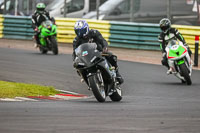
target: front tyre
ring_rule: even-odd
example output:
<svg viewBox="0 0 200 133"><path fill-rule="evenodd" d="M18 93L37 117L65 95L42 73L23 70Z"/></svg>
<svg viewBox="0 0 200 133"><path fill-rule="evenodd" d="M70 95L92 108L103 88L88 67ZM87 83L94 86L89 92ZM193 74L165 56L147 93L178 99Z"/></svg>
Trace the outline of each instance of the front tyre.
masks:
<svg viewBox="0 0 200 133"><path fill-rule="evenodd" d="M110 99L113 101L117 102L121 101L122 97L122 91L120 86L118 85L117 85L112 95L110 95Z"/></svg>
<svg viewBox="0 0 200 133"><path fill-rule="evenodd" d="M97 73L89 77L88 76L88 81L94 95L98 102L105 102L106 98L106 95L104 87L104 83L102 79L101 73L99 73L101 72Z"/></svg>
<svg viewBox="0 0 200 133"><path fill-rule="evenodd" d="M53 35L50 39L52 46L52 50L54 55L57 55L58 53L58 47L56 38L55 38Z"/></svg>
<svg viewBox="0 0 200 133"><path fill-rule="evenodd" d="M42 54L46 54L48 51L48 50L44 48L41 46L40 45L39 49Z"/></svg>
<svg viewBox="0 0 200 133"><path fill-rule="evenodd" d="M187 84L187 85L191 85L192 83L191 79L189 75L189 71L186 66L184 62L183 64L182 64L178 67L180 67L181 74L184 78Z"/></svg>

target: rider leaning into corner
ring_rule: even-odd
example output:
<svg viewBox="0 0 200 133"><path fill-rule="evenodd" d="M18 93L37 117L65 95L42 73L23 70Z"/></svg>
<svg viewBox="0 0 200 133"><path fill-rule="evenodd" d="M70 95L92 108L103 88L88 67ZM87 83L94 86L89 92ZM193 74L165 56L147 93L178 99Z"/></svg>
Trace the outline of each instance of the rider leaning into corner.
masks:
<svg viewBox="0 0 200 133"><path fill-rule="evenodd" d="M35 47L39 47L37 46L41 45L39 40L39 36L40 32L38 29L38 28L41 24L42 22L46 20L50 20L54 21L54 18L50 18L49 12L45 10L46 7L44 3L38 3L36 6L36 10L32 16L32 26L34 30L35 34L34 37L36 41Z"/></svg>
<svg viewBox="0 0 200 133"><path fill-rule="evenodd" d="M161 62L162 64L163 65L167 67L168 69L167 74L171 74L172 71L169 66L166 53L165 49L167 44L168 44L168 41L172 39L176 39L180 40L183 44L188 50L189 55L191 56L192 53L189 47L186 43L184 37L179 32L176 28L172 28L171 26L171 22L168 18L164 18L162 19L161 19L159 24L160 26L161 31L162 31L158 37L159 43L160 41L160 45L162 52L163 58Z"/></svg>
<svg viewBox="0 0 200 133"><path fill-rule="evenodd" d="M117 60L117 56L112 54L111 52L108 52L108 45L107 41L106 41L98 30L90 29L88 23L84 20L78 20L75 24L74 29L77 36L75 38L73 42L73 53L72 58L73 56L73 61L74 61L76 57L75 53L75 49L80 45L84 43L96 43L97 45L97 50L99 50L99 51L107 54L106 58L110 63L111 65L115 67L116 71L117 78L120 84L122 84L124 81L122 77L119 72L118 67Z"/></svg>

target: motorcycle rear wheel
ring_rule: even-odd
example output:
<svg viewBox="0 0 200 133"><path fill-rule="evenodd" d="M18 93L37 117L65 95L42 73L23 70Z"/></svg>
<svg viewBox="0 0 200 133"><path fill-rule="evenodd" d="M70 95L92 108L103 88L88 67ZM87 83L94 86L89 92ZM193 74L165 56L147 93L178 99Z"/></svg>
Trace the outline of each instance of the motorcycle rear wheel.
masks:
<svg viewBox="0 0 200 133"><path fill-rule="evenodd" d="M189 75L189 71L186 66L184 62L183 64L182 64L178 67L180 67L181 74L184 78L186 81L187 85L191 85L192 83L191 79Z"/></svg>
<svg viewBox="0 0 200 133"><path fill-rule="evenodd" d="M105 91L104 86L100 85L102 84L99 80L99 78L96 73L95 75L93 75L89 77L88 76L88 81L94 95L98 102L105 102L106 98L106 94ZM99 74L101 74L100 72Z"/></svg>

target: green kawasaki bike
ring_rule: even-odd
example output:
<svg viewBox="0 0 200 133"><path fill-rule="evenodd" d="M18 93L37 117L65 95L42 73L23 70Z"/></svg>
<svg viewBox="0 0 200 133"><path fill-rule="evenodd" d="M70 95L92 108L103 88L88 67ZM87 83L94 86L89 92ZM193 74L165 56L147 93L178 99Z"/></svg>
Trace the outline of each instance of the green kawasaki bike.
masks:
<svg viewBox="0 0 200 133"><path fill-rule="evenodd" d="M56 34L57 36L57 29L56 25L55 25L49 20L47 20L43 22L42 23L39 27L38 29L41 31L39 37L40 42L41 46L39 46L39 49L42 54L46 54L48 51L52 51L54 55L57 55L58 53L58 48Z"/></svg>

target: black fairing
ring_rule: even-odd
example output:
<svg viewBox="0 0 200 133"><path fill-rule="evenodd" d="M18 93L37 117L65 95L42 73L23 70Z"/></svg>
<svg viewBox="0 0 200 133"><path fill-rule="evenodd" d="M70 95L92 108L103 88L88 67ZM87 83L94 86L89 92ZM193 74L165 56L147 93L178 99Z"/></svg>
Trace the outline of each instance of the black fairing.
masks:
<svg viewBox="0 0 200 133"><path fill-rule="evenodd" d="M102 58L100 53L97 49L96 51L96 47L97 47L95 43L83 43L85 44L81 44L75 51L77 56L80 61L78 61L85 64L85 67L89 67L93 65L93 62L90 61L96 56L98 58Z"/></svg>
<svg viewBox="0 0 200 133"><path fill-rule="evenodd" d="M106 81L110 82L112 78L111 73L110 75L109 65L105 58L103 56L102 58L101 51L100 53L97 49L97 45L94 43L85 43L83 44L82 44L75 50L76 54L77 57L75 61L76 65L76 68L82 71L88 71L86 72L87 74L91 73L95 73L97 69L100 69L102 73L102 75L105 80Z"/></svg>

